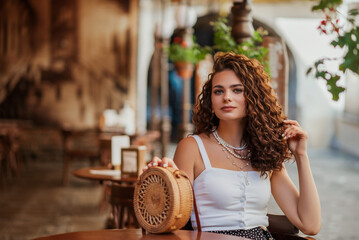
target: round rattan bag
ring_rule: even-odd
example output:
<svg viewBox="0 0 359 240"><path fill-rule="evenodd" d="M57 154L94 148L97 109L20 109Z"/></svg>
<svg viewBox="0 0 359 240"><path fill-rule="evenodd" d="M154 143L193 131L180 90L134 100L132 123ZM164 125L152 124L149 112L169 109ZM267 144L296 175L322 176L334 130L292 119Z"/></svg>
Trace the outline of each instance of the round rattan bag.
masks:
<svg viewBox="0 0 359 240"><path fill-rule="evenodd" d="M193 203L193 195L190 181L182 171L172 168L152 167L140 176L135 187L134 198L134 209L137 220L141 227L151 233L159 233L170 232L181 228L186 224L190 217Z"/></svg>

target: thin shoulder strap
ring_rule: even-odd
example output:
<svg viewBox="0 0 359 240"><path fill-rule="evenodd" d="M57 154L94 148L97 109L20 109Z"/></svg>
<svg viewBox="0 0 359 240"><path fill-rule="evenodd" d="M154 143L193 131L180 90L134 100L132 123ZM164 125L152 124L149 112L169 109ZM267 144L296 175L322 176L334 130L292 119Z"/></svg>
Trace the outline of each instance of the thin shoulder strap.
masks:
<svg viewBox="0 0 359 240"><path fill-rule="evenodd" d="M192 135L192 136L196 141L199 148L202 159L204 163L206 169L212 167L210 162L209 159L208 155L206 151L203 143L201 139L198 135Z"/></svg>

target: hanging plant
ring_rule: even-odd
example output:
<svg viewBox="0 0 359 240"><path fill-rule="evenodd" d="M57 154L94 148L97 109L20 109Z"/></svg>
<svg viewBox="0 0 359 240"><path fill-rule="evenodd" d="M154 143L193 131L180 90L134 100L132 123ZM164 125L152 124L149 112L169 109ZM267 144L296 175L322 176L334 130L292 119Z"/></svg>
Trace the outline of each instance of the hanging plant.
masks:
<svg viewBox="0 0 359 240"><path fill-rule="evenodd" d="M188 42L180 37L175 37L173 41L174 42L169 45L168 52L168 56L171 61L176 62L184 62L194 64L198 63L199 61L204 59L206 54L210 52L208 47L202 47L198 45L194 36L193 35L192 42Z"/></svg>
<svg viewBox="0 0 359 240"><path fill-rule="evenodd" d="M202 47L197 44L195 37L191 34L190 38L186 37L176 37L173 39L173 43L169 45L168 52L168 56L170 60L174 62L174 64L177 74L184 79L191 79L194 69L194 65L198 63L199 61L204 59L206 55L210 52L210 47Z"/></svg>
<svg viewBox="0 0 359 240"><path fill-rule="evenodd" d="M320 0L317 5L312 8L312 11L321 11L325 14L325 19L323 19L318 27L318 29L322 34L335 36L335 40L330 43L333 47L338 47L345 50L345 55L341 58L323 58L316 61L313 66L308 69L307 75L314 71L314 77L318 79L322 79L326 81L328 90L332 95L332 100L337 101L341 92L345 91L344 87L338 85L338 82L347 70L351 71L359 75L359 24L355 22L359 13L358 9L351 9L345 19L347 25L344 29L344 24L340 23L339 18L340 13L336 9L342 4L343 0ZM341 61L339 67L334 73L327 70L326 63L333 61L337 61Z"/></svg>
<svg viewBox="0 0 359 240"><path fill-rule="evenodd" d="M204 59L207 54L218 51L225 52L229 52L231 51L237 54L243 54L250 58L255 59L262 63L266 72L270 73L269 62L267 57L268 49L262 46L262 37L268 33L261 29L254 30L254 35L250 39L239 44L235 42L235 41L231 34L231 27L227 25L227 19L223 18L219 18L216 22L212 23L214 30L214 46L211 47L207 46L201 47L196 41L195 37L192 35L192 41L189 41L184 38L179 37L175 37L172 44L171 43L167 50L169 59L174 62L177 72L181 75L179 69L190 69L189 64L192 64L192 73L193 71L193 64L197 64L199 61ZM184 63L186 63L186 68Z"/></svg>
<svg viewBox="0 0 359 240"><path fill-rule="evenodd" d="M264 67L266 72L270 73L269 62L267 56L268 52L267 48L261 45L263 36L269 34L262 29L258 29L254 31L254 35L250 39L239 44L235 41L231 34L231 28L228 24L227 18L220 18L213 23L214 35L214 44L213 49L214 51L229 52L231 51L237 54L243 54L249 58L256 59L261 62Z"/></svg>

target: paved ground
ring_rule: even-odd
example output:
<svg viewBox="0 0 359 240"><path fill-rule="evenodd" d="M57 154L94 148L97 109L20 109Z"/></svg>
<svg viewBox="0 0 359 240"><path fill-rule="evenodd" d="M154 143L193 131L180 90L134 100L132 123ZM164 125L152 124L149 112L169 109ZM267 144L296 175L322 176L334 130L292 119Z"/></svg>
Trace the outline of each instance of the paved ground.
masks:
<svg viewBox="0 0 359 240"><path fill-rule="evenodd" d="M104 229L109 212L109 208L105 208L101 213L99 206L103 191L101 186L92 182L71 177L71 184L67 187L61 186L61 175L62 165L61 161L39 160L29 162L27 167L20 176L16 178L7 190L0 192L0 240L22 240L52 234L74 231ZM357 203L359 199L359 162L357 158L331 150L309 150L313 172L318 188L322 204L323 226L321 231L315 238L325 240L338 239L353 240L358 238L359 207ZM290 176L296 181L296 172L295 165L288 165ZM270 210L273 214L280 211L272 201ZM75 167L80 167L84 164L78 163Z"/></svg>
<svg viewBox="0 0 359 240"><path fill-rule="evenodd" d="M24 240L36 237L66 232L90 230L103 229L109 212L109 207L100 212L100 204L103 191L100 185L89 181L72 178L69 186L65 187L61 185L61 177L62 165L60 161L56 162L44 161L37 161L27 164L29 165L12 184L8 189L0 193L0 240ZM81 163L76 166L81 167Z"/></svg>
<svg viewBox="0 0 359 240"><path fill-rule="evenodd" d="M315 179L320 197L322 212L322 229L315 239L326 240L355 240L359 239L358 233L359 213L359 207L358 203L359 197L359 163L358 158L346 154L331 150L310 150L308 154L310 156L313 175ZM297 172L296 165L292 164L288 166L288 172L297 185ZM281 212L272 202L271 208L274 213Z"/></svg>

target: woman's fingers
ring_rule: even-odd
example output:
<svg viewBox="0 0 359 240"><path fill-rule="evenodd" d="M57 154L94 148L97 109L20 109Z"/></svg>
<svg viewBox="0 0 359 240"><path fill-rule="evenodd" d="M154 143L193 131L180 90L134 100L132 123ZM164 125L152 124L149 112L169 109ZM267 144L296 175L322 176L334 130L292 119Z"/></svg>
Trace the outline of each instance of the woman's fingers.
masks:
<svg viewBox="0 0 359 240"><path fill-rule="evenodd" d="M155 156L155 157L152 158L151 162L148 163L146 167L141 170L145 171L150 168L153 167L157 166L161 163L161 159Z"/></svg>
<svg viewBox="0 0 359 240"><path fill-rule="evenodd" d="M283 138L286 139L290 136L288 134L289 132L292 127L290 126L288 127L286 127L282 135Z"/></svg>
<svg viewBox="0 0 359 240"><path fill-rule="evenodd" d="M155 157L152 158L151 162L147 164L147 166L143 169L141 170L145 171L150 168L153 167L159 166L164 167L175 167L175 165L172 159L165 157L161 159L160 158L155 156Z"/></svg>
<svg viewBox="0 0 359 240"><path fill-rule="evenodd" d="M162 160L158 157L153 157L151 163L149 163L149 167L151 167L154 166L152 167L159 166L161 164Z"/></svg>
<svg viewBox="0 0 359 240"><path fill-rule="evenodd" d="M162 165L160 166L164 167L168 167L169 161L169 159L167 158L162 158Z"/></svg>
<svg viewBox="0 0 359 240"><path fill-rule="evenodd" d="M297 121L293 120L291 120L288 119L283 121L284 123L285 124L294 125L300 127L299 123Z"/></svg>
<svg viewBox="0 0 359 240"><path fill-rule="evenodd" d="M300 129L300 126L298 122L294 120L285 120L283 121L285 125L284 124L285 129L282 135L283 139L287 139L293 137L297 134L299 129Z"/></svg>
<svg viewBox="0 0 359 240"><path fill-rule="evenodd" d="M283 138L286 139L287 139L294 136L298 133L299 127L298 127L294 125L289 125L289 127L288 125L282 135Z"/></svg>
<svg viewBox="0 0 359 240"><path fill-rule="evenodd" d="M282 135L283 139L287 139L298 136L300 136L298 137L304 136L305 138L306 134L305 130L304 130L298 126L294 125L291 125L287 126L283 134Z"/></svg>
<svg viewBox="0 0 359 240"><path fill-rule="evenodd" d="M288 130L285 136L285 138L290 138L296 136L297 132L297 130L295 129L291 129L289 130Z"/></svg>
<svg viewBox="0 0 359 240"><path fill-rule="evenodd" d="M171 158L165 157L163 158L162 159L162 165L160 166L167 167L175 167L176 169L176 166L174 162Z"/></svg>

